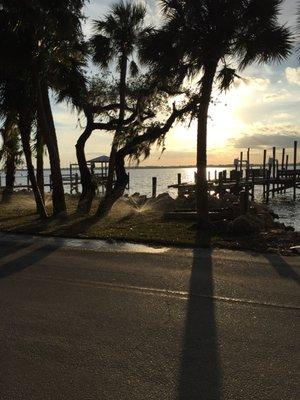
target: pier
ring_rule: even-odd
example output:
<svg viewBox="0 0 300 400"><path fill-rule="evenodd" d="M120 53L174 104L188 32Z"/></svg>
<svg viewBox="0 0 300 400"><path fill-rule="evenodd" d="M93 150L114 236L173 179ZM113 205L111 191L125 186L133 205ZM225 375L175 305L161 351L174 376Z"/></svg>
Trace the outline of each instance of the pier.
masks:
<svg viewBox="0 0 300 400"><path fill-rule="evenodd" d="M285 155L285 149L282 149L280 162L276 157L277 151L276 147L272 147L272 155L267 162L267 150L263 150L263 160L260 168L250 164L250 148L248 148L245 160L241 151L239 158L234 159L234 169L230 171L229 176L226 169L218 173L216 170L213 178L209 172L208 175L207 186L209 193L222 197L227 193L231 193L240 196L243 192L248 200L254 200L255 196L255 187L260 186L263 188L263 199L268 203L270 198L276 195L285 193L289 189L293 189L293 200L296 201L296 192L300 187L300 168L297 168L297 141L295 141L293 152L293 164L289 164L289 160L288 155ZM167 186L170 188L174 188L178 190L178 196L188 195L194 193L196 189L197 174L195 173L195 183L181 183L181 174L178 174L177 183Z"/></svg>

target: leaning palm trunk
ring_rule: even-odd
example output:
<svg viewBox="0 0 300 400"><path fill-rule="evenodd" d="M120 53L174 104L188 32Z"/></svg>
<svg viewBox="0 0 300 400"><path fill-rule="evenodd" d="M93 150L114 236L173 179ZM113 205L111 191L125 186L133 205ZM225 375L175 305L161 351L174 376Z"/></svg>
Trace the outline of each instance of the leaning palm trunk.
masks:
<svg viewBox="0 0 300 400"><path fill-rule="evenodd" d="M42 132L39 122L38 123L37 133L36 146L36 165L37 173L36 172L37 179L37 183L43 200L45 196L44 191L44 158L43 160L44 152L44 143L43 139Z"/></svg>
<svg viewBox="0 0 300 400"><path fill-rule="evenodd" d="M47 214L44 202L38 187L35 175L34 168L32 161L32 154L30 142L31 126L31 122L28 116L28 110L21 110L19 117L19 127L23 149L26 161L28 174L35 199L38 214L43 218L47 218Z"/></svg>
<svg viewBox="0 0 300 400"><path fill-rule="evenodd" d="M217 67L217 63L211 63L205 67L201 88L201 99L198 111L197 141L197 171L196 194L197 222L199 227L206 228L209 226L208 195L208 191L206 175L207 163L207 127L208 111L211 98L213 83Z"/></svg>
<svg viewBox="0 0 300 400"><path fill-rule="evenodd" d="M91 173L87 165L85 154L85 146L86 142L89 138L92 132L92 116L87 114L87 125L84 131L79 138L76 145L76 154L80 172L82 191L78 204L77 209L77 213L89 213L91 208L92 202L95 196L96 188L95 184L93 181Z"/></svg>
<svg viewBox="0 0 300 400"><path fill-rule="evenodd" d="M11 136L9 131L11 127L11 120L9 115L6 119L2 135L3 137L3 145L6 149L5 171L6 175L5 187L3 193L2 198L2 202L8 202L10 199L13 193L15 179L16 163L16 159L17 157L15 147L15 138Z"/></svg>
<svg viewBox="0 0 300 400"><path fill-rule="evenodd" d="M16 163L16 156L13 151L11 151L7 154L6 159L5 165L6 177L6 181L5 186L2 197L2 202L8 202L10 199L13 193L14 185L15 181Z"/></svg>
<svg viewBox="0 0 300 400"><path fill-rule="evenodd" d="M53 188L52 198L53 208L53 214L56 215L66 212L66 206L61 172L59 155L56 135L48 91L48 87L45 83L41 83L37 74L36 79L37 98L38 118L41 124L41 128L44 134L44 138L48 151L50 161L51 177Z"/></svg>

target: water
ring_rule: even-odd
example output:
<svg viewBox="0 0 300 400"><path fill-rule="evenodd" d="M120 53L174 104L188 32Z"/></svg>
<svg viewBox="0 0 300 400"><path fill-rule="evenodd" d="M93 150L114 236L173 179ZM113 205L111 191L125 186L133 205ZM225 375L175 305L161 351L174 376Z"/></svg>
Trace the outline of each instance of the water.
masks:
<svg viewBox="0 0 300 400"><path fill-rule="evenodd" d="M130 187L128 193L131 194L138 192L143 195L151 196L152 190L152 177L157 177L157 194L167 192L174 197L178 194L176 189L168 189L168 186L177 183L177 174L181 172L181 182L194 182L194 175L196 168L139 168L137 169L129 169L128 171L130 175ZM281 222L294 227L298 231L300 231L300 196L298 191L296 203L292 201L293 190L289 189L285 195L276 194L274 199L270 199L270 208L279 215ZM16 185L27 185L27 172L25 171L18 171L16 177ZM224 170L224 166L219 168L208 168L208 172L213 179L216 171L218 173ZM255 197L257 201L262 201L262 187L257 186L255 192ZM50 181L49 177L50 175L50 170L45 170L45 182L47 185ZM0 175L3 185L5 180L3 172L0 172ZM68 169L63 169L62 173L67 175L69 171ZM65 185L65 191L70 193L70 187ZM227 168L227 173L229 176L229 171L233 168Z"/></svg>

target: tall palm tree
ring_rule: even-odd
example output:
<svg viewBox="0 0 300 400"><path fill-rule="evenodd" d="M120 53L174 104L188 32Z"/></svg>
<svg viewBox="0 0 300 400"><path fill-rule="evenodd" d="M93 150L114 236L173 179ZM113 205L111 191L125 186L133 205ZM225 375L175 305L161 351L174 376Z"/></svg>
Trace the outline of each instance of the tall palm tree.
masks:
<svg viewBox="0 0 300 400"><path fill-rule="evenodd" d="M22 152L20 146L20 135L17 124L16 117L8 114L5 119L5 121L1 130L2 136L2 146L0 150L0 160L4 166L5 173L6 175L5 186L2 197L2 202L6 202L9 201L13 192L15 181L15 175L17 166L21 164L22 159L21 158Z"/></svg>
<svg viewBox="0 0 300 400"><path fill-rule="evenodd" d="M81 10L84 4L84 0L67 0L63 2L59 0L30 0L23 2L12 0L4 3L3 7L0 11L0 20L4 22L0 29L0 42L1 54L5 57L8 71L12 66L14 77L21 76L27 86L31 86L34 90L33 96L37 111L37 115L48 151L53 185L53 193L52 197L54 214L65 212L66 206L60 164L60 160L56 134L49 95L49 90L54 87L59 74L61 65L70 65L72 60L81 57L81 43L83 39L81 28ZM3 40L2 27L3 25L10 34L10 42Z"/></svg>
<svg viewBox="0 0 300 400"><path fill-rule="evenodd" d="M82 8L85 1L81 0L73 1L69 0L62 2L58 0L43 1L43 7L33 6L35 15L32 33L33 45L34 51L33 56L33 79L36 90L38 118L47 148L50 161L51 175L53 186L53 193L52 197L54 214L58 214L66 211L66 206L60 164L59 152L55 127L49 96L49 89L55 88L56 80L60 78L59 76L62 65L72 65L72 60L82 57L82 45L83 37L81 28Z"/></svg>
<svg viewBox="0 0 300 400"><path fill-rule="evenodd" d="M281 61L289 55L291 48L291 39L289 30L279 24L278 19L282 0L219 0L161 0L164 21L162 27L147 37L142 47L141 56L143 60L149 62L160 76L171 76L180 83L187 77L198 78L198 88L201 99L200 104L196 111L197 123L197 175L196 196L198 225L204 227L209 226L208 201L206 176L207 158L207 124L208 112L214 85L217 80L222 91L228 89L239 72L253 63L264 63Z"/></svg>
<svg viewBox="0 0 300 400"><path fill-rule="evenodd" d="M144 20L146 13L146 9L143 5L132 2L121 2L113 4L109 13L101 20L95 21L94 26L96 32L92 38L91 42L93 53L93 60L103 68L107 68L110 62L114 61L117 65L119 72L119 109L118 122L112 144L109 166L109 173L106 190L111 191L113 183L113 179L115 164L115 158L118 146L118 141L121 134L126 111L126 82L129 68L132 76L136 76L138 72L138 67L134 60L128 60L133 56L137 49L141 39L151 28L144 28Z"/></svg>
<svg viewBox="0 0 300 400"><path fill-rule="evenodd" d="M31 130L34 117L34 97L30 88L24 81L22 76L15 74L13 66L10 67L8 73L0 68L0 118L4 119L9 122L8 126L11 125L12 117L18 127L18 131L21 139L22 147L26 162L28 174L33 192L36 204L37 213L43 218L47 217L47 214L44 202L38 187L32 161L31 136Z"/></svg>

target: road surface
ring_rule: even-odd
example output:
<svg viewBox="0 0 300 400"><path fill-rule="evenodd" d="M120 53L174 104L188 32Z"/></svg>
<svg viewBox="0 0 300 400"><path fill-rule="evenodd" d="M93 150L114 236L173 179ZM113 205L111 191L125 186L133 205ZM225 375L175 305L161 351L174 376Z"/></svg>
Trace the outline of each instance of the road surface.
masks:
<svg viewBox="0 0 300 400"><path fill-rule="evenodd" d="M154 248L97 242L0 235L0 400L94 400L149 400L216 400L220 399L295 400L300 399L297 372L297 357L299 353L299 339L297 335L300 305L299 298L300 266L299 257L285 258L272 255L261 255L242 252Z"/></svg>

